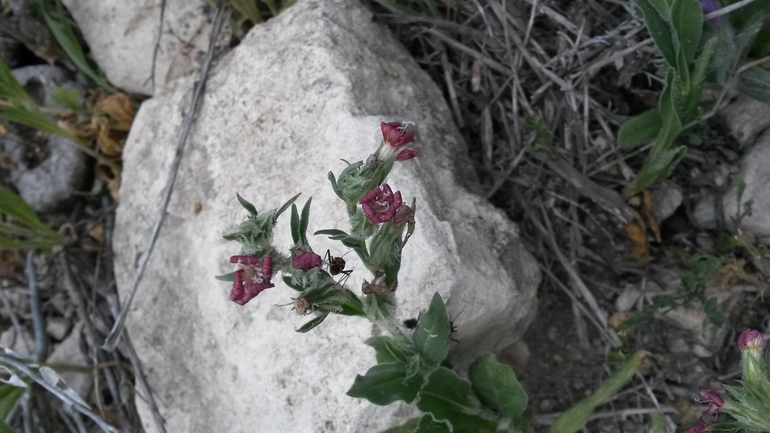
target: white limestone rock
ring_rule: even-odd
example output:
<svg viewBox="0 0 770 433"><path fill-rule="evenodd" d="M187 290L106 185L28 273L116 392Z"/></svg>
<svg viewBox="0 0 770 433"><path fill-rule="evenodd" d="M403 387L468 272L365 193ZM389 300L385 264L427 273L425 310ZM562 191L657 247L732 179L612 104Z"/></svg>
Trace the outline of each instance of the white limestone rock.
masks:
<svg viewBox="0 0 770 433"><path fill-rule="evenodd" d="M208 47L211 27L215 11L210 2L203 0L167 0L162 34L155 69L155 90L151 82L153 53L160 23L161 0L62 0L71 14L90 49L91 55L112 84L126 91L151 96L157 88L162 88L175 79L200 69L200 63ZM224 46L229 39L229 29L220 38Z"/></svg>
<svg viewBox="0 0 770 433"><path fill-rule="evenodd" d="M329 170L338 173L345 165L340 159L364 160L380 143L379 121L408 120L418 124L417 150L426 157L397 164L388 184L401 191L406 202L417 197L417 230L405 249L398 293L400 318L416 317L438 290L459 327L451 359L461 365L482 351L501 352L523 335L536 310L536 289L541 276L535 262L519 242L517 227L500 211L467 190L478 184L442 93L386 28L371 23L371 15L355 0L305 0L253 31L212 72L206 95L185 152L166 220L128 318L128 329L141 358L170 432L320 432L377 432L413 416L412 408L396 405L384 408L344 395L356 376L374 364L374 352L362 342L378 332L364 319L333 316L307 335L293 332L309 319L274 305L288 303L295 292L278 282L242 308L228 300L230 286L213 277L234 270L227 257L238 253L239 245L221 239L246 216L234 197L237 191L261 210L275 208L299 191L303 193L299 203L313 196L309 233L326 228L347 229L345 210L325 179ZM141 106L124 152L124 168L114 245L118 285L124 292L155 216L190 98L193 79L185 78ZM371 279L353 253L344 257L354 271L348 284L358 294L363 278ZM319 236L310 238L316 252L344 253L346 249ZM287 217L281 217L274 243L288 247L290 242ZM146 429L153 431L151 415L140 406Z"/></svg>

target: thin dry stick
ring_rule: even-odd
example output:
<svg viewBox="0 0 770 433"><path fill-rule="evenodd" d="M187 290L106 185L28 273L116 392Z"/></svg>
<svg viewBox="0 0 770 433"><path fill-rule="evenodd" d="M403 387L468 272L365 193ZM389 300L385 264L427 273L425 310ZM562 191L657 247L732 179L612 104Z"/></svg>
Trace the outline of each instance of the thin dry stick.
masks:
<svg viewBox="0 0 770 433"><path fill-rule="evenodd" d="M165 422L154 399L153 395L142 369L141 362L138 356L131 340L126 330L123 330L124 338L122 339L123 347L128 355L130 361L135 370L135 377L137 378L140 389L144 395L145 401L151 409L156 426L160 433L165 433Z"/></svg>
<svg viewBox="0 0 770 433"><path fill-rule="evenodd" d="M159 52L160 46L160 42L162 37L163 29L164 18L166 6L166 0L161 0L160 11L159 24L158 33L155 40L152 60L151 69L151 74L148 80L143 84L147 84L147 81L151 82L153 94L155 90L155 74L157 57Z"/></svg>
<svg viewBox="0 0 770 433"><path fill-rule="evenodd" d="M153 249L166 214L172 191L186 143L196 114L202 100L203 91L207 80L210 67L213 60L216 40L221 30L227 14L224 13L227 4L227 0L219 0L216 14L211 32L208 50L201 71L200 76L194 87L191 106L186 114L185 120L174 158L163 194L161 204L154 224L151 229L150 237L144 251L141 256L128 290L128 295L115 323L101 348L108 351L114 350L117 345L123 329L128 312Z"/></svg>
<svg viewBox="0 0 770 433"><path fill-rule="evenodd" d="M45 319L42 313L39 289L37 282L35 269L33 261L34 257L34 253L31 249L27 254L26 259L26 271L28 279L29 290L30 308L33 321L35 340L35 350L33 356L34 361L42 361L46 354L47 348L47 341Z"/></svg>
<svg viewBox="0 0 770 433"><path fill-rule="evenodd" d="M731 5L710 13L703 17L705 21L724 15L747 5L753 2L755 0L742 0Z"/></svg>

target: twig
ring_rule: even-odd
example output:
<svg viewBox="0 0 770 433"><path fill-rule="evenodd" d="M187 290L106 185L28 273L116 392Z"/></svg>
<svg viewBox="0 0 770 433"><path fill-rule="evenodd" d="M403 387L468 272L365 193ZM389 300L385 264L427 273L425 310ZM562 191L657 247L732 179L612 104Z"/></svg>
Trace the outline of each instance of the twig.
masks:
<svg viewBox="0 0 770 433"><path fill-rule="evenodd" d="M196 114L200 105L208 74L214 55L216 44L215 42L222 28L224 21L227 16L224 12L228 3L224 0L219 0L216 15L212 27L207 54L202 66L200 76L194 87L191 105L186 115L185 120L174 158L163 194L161 203L146 246L141 256L128 289L128 294L114 325L101 348L108 351L114 350L122 333L126 318L139 284L152 252L164 219L186 143Z"/></svg>
<svg viewBox="0 0 770 433"><path fill-rule="evenodd" d="M34 257L34 252L30 250L27 254L26 259L26 271L28 279L30 306L33 321L35 340L35 350L33 356L34 361L41 361L45 356L47 348L47 344L45 318L42 314L40 301L39 288L36 279L36 275L33 261Z"/></svg>
<svg viewBox="0 0 770 433"><path fill-rule="evenodd" d="M124 330L123 346L134 369L135 377L137 379L140 389L144 393L146 402L152 412L154 421L159 432L165 433L165 422L154 399L153 394L150 389L143 371L141 363L129 336Z"/></svg>
<svg viewBox="0 0 770 433"><path fill-rule="evenodd" d="M155 77L156 63L158 54L160 47L160 42L162 37L163 31L164 18L166 6L166 0L161 0L160 11L159 24L158 33L155 40L152 61L151 68L151 72L150 76L144 84L146 85L149 80L151 82L152 92L154 93L156 85L155 84Z"/></svg>
<svg viewBox="0 0 770 433"><path fill-rule="evenodd" d="M79 412L89 417L103 430L107 432L113 432L118 433L118 430L113 427L80 401L74 399L67 394L63 392L55 386L49 383L41 376L26 364L17 358L4 354L0 356L0 363L4 363L9 365L23 373L58 398Z"/></svg>
<svg viewBox="0 0 770 433"><path fill-rule="evenodd" d="M638 408L624 409L615 411L597 412L592 415L588 418L588 421L607 418L618 417L624 418L635 415L644 415L656 413L676 413L676 408L665 406L658 408ZM554 424L556 420L563 413L555 413L553 414L544 414L533 417L533 422L538 425L550 425Z"/></svg>

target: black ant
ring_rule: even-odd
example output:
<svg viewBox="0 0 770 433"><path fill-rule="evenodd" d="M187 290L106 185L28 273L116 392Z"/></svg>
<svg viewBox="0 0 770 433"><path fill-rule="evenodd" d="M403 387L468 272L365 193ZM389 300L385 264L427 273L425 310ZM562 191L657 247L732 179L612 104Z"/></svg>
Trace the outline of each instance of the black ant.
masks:
<svg viewBox="0 0 770 433"><path fill-rule="evenodd" d="M353 270L345 270L346 263L343 257L337 257L331 256L330 250L327 249L325 260L328 263L330 275L335 276L341 274L345 275L339 280L344 287L344 282L346 282Z"/></svg>

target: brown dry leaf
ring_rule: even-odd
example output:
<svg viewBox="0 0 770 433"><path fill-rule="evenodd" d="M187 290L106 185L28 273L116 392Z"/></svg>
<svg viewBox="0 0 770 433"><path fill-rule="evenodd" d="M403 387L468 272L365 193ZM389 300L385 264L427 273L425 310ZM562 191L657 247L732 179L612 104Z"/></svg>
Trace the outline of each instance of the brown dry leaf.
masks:
<svg viewBox="0 0 770 433"><path fill-rule="evenodd" d="M121 178L119 173L114 173L107 167L101 164L97 164L94 169L96 177L101 180L105 182L109 191L111 196L115 202L119 202L119 190Z"/></svg>
<svg viewBox="0 0 770 433"><path fill-rule="evenodd" d="M113 130L109 122L109 120L103 117L95 116L91 118L91 128L96 134L99 147L101 153L108 157L116 157L122 154L122 147L113 137Z"/></svg>
<svg viewBox="0 0 770 433"><path fill-rule="evenodd" d="M650 229L653 233L655 237L656 242L660 243L662 242L661 238L659 225L655 219L651 212L652 206L651 199L651 195L648 190L643 191L644 203L644 210L646 223Z"/></svg>
<svg viewBox="0 0 770 433"><path fill-rule="evenodd" d="M647 255L647 243L644 223L640 221L634 221L629 223L625 227L626 231L629 236L634 242L635 244L629 258L641 260Z"/></svg>
<svg viewBox="0 0 770 433"><path fill-rule="evenodd" d="M98 224L96 225L90 229L88 233L90 237L97 241L98 243L102 243L104 240L104 227L102 224Z"/></svg>
<svg viewBox="0 0 770 433"><path fill-rule="evenodd" d="M9 132L8 126L5 124L0 122L0 135L4 135Z"/></svg>
<svg viewBox="0 0 770 433"><path fill-rule="evenodd" d="M16 276L22 273L25 265L25 259L20 250L6 250L2 249L0 252L0 274L7 277Z"/></svg>
<svg viewBox="0 0 770 433"><path fill-rule="evenodd" d="M135 116L135 113L128 96L122 93L119 93L108 96L95 104L95 108L106 113L116 121L110 126L114 130L124 132L129 131Z"/></svg>

